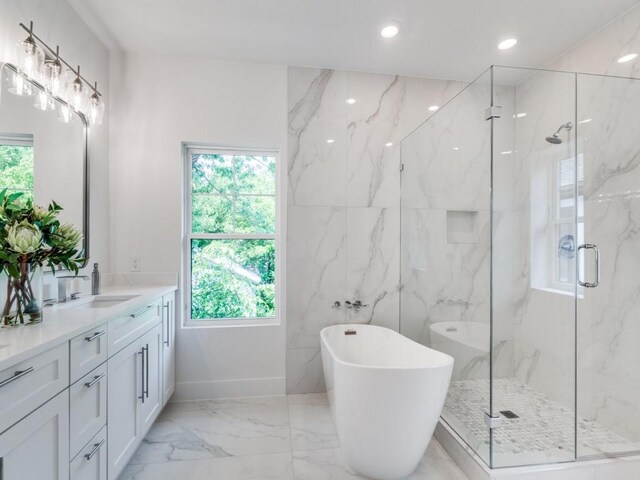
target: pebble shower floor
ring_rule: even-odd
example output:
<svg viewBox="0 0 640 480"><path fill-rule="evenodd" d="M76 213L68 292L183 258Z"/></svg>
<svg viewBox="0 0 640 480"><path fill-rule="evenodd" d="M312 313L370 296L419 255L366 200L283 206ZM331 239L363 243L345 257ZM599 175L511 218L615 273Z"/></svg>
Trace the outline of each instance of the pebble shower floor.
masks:
<svg viewBox="0 0 640 480"><path fill-rule="evenodd" d="M502 426L494 430L493 467L564 461L572 460L574 453L574 412L534 388L515 379L494 379L494 399L496 412L508 410L516 414L518 418L508 419L503 415ZM489 431L484 422L485 411L489 404L489 380L461 380L452 382L442 416L463 439L484 459L489 458ZM599 424L585 419L578 419L578 452L581 456L596 454L603 451L608 452L631 450L640 450L640 446L629 441Z"/></svg>

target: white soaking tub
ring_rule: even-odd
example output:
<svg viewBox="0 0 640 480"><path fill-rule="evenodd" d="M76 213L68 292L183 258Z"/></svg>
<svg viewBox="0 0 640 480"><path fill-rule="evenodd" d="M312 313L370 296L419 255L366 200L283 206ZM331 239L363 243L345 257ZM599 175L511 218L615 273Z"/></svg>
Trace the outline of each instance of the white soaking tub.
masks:
<svg viewBox="0 0 640 480"><path fill-rule="evenodd" d="M359 324L355 325L337 325L324 328L321 332L322 361L329 399L342 450L349 467L358 473L380 480L395 480L405 477L414 471L422 457L432 436L446 396L454 362L452 357L421 345L388 328Z"/></svg>

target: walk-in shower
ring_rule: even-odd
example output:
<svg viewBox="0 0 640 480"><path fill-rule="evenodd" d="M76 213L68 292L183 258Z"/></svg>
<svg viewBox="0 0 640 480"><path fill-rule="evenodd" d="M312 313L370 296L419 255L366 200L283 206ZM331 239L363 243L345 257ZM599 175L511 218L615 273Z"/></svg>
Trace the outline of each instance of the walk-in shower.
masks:
<svg viewBox="0 0 640 480"><path fill-rule="evenodd" d="M492 67L402 141L401 228L401 333L455 357L453 380L441 418L491 467L561 462L640 451L640 312L640 80L565 72Z"/></svg>

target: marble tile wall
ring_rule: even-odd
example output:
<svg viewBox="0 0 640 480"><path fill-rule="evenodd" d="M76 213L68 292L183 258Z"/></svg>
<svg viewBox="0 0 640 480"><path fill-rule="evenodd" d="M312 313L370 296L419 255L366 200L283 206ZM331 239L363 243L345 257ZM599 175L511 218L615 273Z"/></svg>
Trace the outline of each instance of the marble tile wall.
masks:
<svg viewBox="0 0 640 480"><path fill-rule="evenodd" d="M429 105L442 105L464 86L459 82L298 67L290 67L288 82L289 134L288 147L287 357L287 390L291 393L323 392L324 386L320 355L319 332L324 326L340 323L369 323L399 329L399 310L400 141L430 115ZM344 300L358 300L368 306L357 311L344 309ZM341 301L342 309L332 309L334 301ZM347 104L348 97L356 100L355 104Z"/></svg>

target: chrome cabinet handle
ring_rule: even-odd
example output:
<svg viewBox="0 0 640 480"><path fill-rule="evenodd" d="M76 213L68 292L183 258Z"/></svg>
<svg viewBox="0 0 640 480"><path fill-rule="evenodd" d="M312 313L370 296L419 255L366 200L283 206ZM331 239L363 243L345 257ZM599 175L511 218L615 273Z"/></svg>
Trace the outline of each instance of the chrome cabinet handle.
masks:
<svg viewBox="0 0 640 480"><path fill-rule="evenodd" d="M130 315L131 318L135 318L140 316L147 312L148 311L153 307L153 305L149 305L141 310Z"/></svg>
<svg viewBox="0 0 640 480"><path fill-rule="evenodd" d="M167 309L167 315L166 319L167 319L166 339L164 343L168 348L170 345L170 328L171 330L170 323L170 312L169 305L170 307L170 302L168 302L162 307Z"/></svg>
<svg viewBox="0 0 640 480"><path fill-rule="evenodd" d="M98 443L94 444L92 451L84 455L85 459L87 460L91 460L91 459L98 451L105 442L104 438Z"/></svg>
<svg viewBox="0 0 640 480"><path fill-rule="evenodd" d="M594 288L598 286L600 281L600 256L598 247L594 244L582 244L578 246L578 253L581 250L593 250L595 255L594 254L595 268L595 273L596 277L595 282L589 282L580 280L580 273L578 276L578 283L582 286L588 288Z"/></svg>
<svg viewBox="0 0 640 480"><path fill-rule="evenodd" d="M105 331L98 331L100 332L95 332L93 335L85 337L85 341L90 342L102 336L107 332Z"/></svg>
<svg viewBox="0 0 640 480"><path fill-rule="evenodd" d="M141 399L143 404L145 403L145 347L143 347L141 351L138 352L138 355L141 355L142 361L142 366L141 377L142 385L141 394L142 395L137 398Z"/></svg>
<svg viewBox="0 0 640 480"><path fill-rule="evenodd" d="M15 371L14 375L4 380L4 381L0 382L0 388L1 388L25 376L34 371L34 367L30 367L26 369L21 371Z"/></svg>
<svg viewBox="0 0 640 480"><path fill-rule="evenodd" d="M147 343L145 347L146 361L145 382L145 386L144 393L146 396L146 398L149 398L149 346Z"/></svg>
<svg viewBox="0 0 640 480"><path fill-rule="evenodd" d="M104 378L106 374L104 373L102 373L102 374L94 376L94 378L90 381L85 383L85 387L89 388L96 384L97 383L103 378Z"/></svg>

